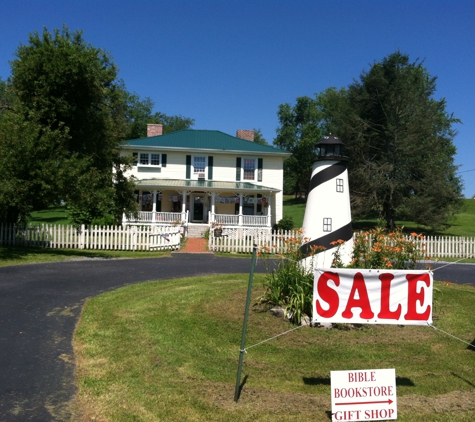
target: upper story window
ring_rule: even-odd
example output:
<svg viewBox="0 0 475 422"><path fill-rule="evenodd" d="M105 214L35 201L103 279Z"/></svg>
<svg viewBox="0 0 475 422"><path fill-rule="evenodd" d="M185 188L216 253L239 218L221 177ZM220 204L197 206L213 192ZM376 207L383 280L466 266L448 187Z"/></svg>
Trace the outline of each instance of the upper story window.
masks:
<svg viewBox="0 0 475 422"><path fill-rule="evenodd" d="M139 165L156 166L160 166L161 162L161 158L159 153L139 153L139 159L138 161Z"/></svg>
<svg viewBox="0 0 475 422"><path fill-rule="evenodd" d="M255 180L256 167L256 159L254 158L243 158L243 180Z"/></svg>
<svg viewBox="0 0 475 422"><path fill-rule="evenodd" d="M206 170L206 157L204 156L193 156L193 172L195 175L204 174Z"/></svg>
<svg viewBox="0 0 475 422"><path fill-rule="evenodd" d="M167 155L159 153L146 153L141 152L137 153L133 153L134 161L133 165L143 166L166 167L166 159Z"/></svg>
<svg viewBox="0 0 475 422"><path fill-rule="evenodd" d="M236 157L236 181L255 181L262 182L263 176L263 158Z"/></svg>

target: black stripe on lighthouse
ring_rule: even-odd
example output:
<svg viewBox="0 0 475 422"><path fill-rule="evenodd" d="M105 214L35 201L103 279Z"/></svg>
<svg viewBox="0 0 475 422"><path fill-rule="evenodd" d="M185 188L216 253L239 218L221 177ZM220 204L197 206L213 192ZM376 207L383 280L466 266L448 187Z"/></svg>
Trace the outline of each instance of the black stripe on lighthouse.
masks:
<svg viewBox="0 0 475 422"><path fill-rule="evenodd" d="M338 162L315 174L311 179L309 189L309 193L315 188L324 183L334 178L343 173L346 169L346 163L342 162Z"/></svg>
<svg viewBox="0 0 475 422"><path fill-rule="evenodd" d="M351 221L348 224L328 234L317 239L311 241L301 246L300 250L303 256L309 256L311 253L311 246L318 246L323 247L327 250L335 247L335 245L332 245L331 242L335 242L341 239L341 240L346 241L350 240L353 236L352 224ZM319 252L323 252L321 249Z"/></svg>

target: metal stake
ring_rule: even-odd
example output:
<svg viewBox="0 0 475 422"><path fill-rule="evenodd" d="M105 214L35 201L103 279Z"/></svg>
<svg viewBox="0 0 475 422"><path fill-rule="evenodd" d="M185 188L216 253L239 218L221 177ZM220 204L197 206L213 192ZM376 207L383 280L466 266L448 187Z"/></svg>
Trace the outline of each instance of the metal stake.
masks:
<svg viewBox="0 0 475 422"><path fill-rule="evenodd" d="M234 401L237 402L239 398L240 392L241 373L242 369L246 338L247 323L250 305L251 296L253 279L255 265L257 253L257 245L254 243L252 259L251 268L249 279L245 311L244 318L240 351L239 362L236 382L234 398Z"/></svg>

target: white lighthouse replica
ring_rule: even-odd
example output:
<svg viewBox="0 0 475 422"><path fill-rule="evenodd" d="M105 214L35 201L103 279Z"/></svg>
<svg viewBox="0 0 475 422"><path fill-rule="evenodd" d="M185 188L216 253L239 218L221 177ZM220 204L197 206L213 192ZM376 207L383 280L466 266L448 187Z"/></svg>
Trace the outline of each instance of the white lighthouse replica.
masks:
<svg viewBox="0 0 475 422"><path fill-rule="evenodd" d="M344 143L332 134L325 136L317 143L317 157L313 165L305 213L303 223L303 235L308 241L302 245L301 250L304 256L308 256L313 249L318 252L313 258L304 258L302 262L308 268L313 264L313 268L331 268L335 252L339 244L341 244L339 251L341 260L345 266L350 263L353 250L353 237L347 164L348 160L343 154Z"/></svg>

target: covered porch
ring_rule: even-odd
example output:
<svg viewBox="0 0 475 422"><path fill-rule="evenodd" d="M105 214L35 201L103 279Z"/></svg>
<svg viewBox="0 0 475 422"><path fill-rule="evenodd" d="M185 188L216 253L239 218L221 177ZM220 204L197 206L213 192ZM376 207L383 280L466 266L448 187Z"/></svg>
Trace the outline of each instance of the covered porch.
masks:
<svg viewBox="0 0 475 422"><path fill-rule="evenodd" d="M124 216L123 224L151 224L155 225L166 224L173 224L185 226L189 224L206 224L210 226L237 227L271 227L275 198L275 194L279 190L246 182L229 182L190 180L149 179L137 181L136 196L139 208L138 219L128 219Z"/></svg>

